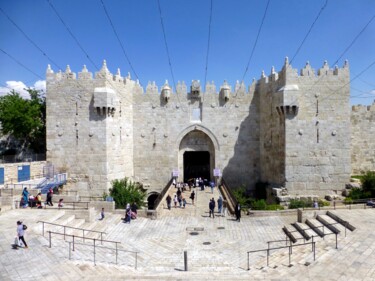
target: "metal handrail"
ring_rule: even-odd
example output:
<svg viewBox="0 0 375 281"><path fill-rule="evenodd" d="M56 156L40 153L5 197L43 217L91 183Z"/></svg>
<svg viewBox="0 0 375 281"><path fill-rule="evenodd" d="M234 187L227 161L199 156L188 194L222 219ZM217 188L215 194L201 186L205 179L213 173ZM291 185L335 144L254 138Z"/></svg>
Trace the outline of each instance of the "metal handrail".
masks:
<svg viewBox="0 0 375 281"><path fill-rule="evenodd" d="M108 243L121 244L121 242L108 240L103 240L101 236L101 239L92 238L81 236L69 234L62 233L51 231L47 231L48 234L49 232L49 248L53 247L52 246L52 238L51 234L55 234L64 236L64 242L67 236L68 237L72 237L73 239L73 250L74 252L74 248L75 238L82 239L83 241L87 240L91 240L95 242L96 241L100 241L102 245L103 241L104 242Z"/></svg>
<svg viewBox="0 0 375 281"><path fill-rule="evenodd" d="M44 237L44 224L48 224L56 226L64 227L64 235L66 235L66 228L78 230L82 230L83 232L83 239L88 239L86 238L85 237L85 231L87 232L100 233L101 237L101 241L102 239L103 234L107 234L107 233L103 231L99 231L86 229L74 227L59 224L43 221L37 221L37 223L42 223L42 234Z"/></svg>
<svg viewBox="0 0 375 281"><path fill-rule="evenodd" d="M65 209L82 210L88 210L90 202L77 201L69 202L64 201L64 206L62 207L58 207L58 209ZM16 206L19 206L21 201L22 200L14 200L14 204L15 202ZM75 205L79 204L86 204L86 207L80 207ZM49 208L48 209L54 210L57 208ZM46 206L47 205L44 205L44 209L47 209ZM66 208L69 206L71 206L71 208ZM56 202L55 202L56 204L58 203ZM73 205L68 205L71 204Z"/></svg>
<svg viewBox="0 0 375 281"><path fill-rule="evenodd" d="M173 178L171 178L165 187L164 187L162 191L156 199L155 198L154 205L154 210L156 210L159 205L172 184Z"/></svg>
<svg viewBox="0 0 375 281"><path fill-rule="evenodd" d="M228 202L228 210L232 212L233 215L234 211L234 210L238 202L232 191L228 186L224 178L221 178L221 183L220 181L219 189L227 202ZM231 209L229 208L232 204L233 210L229 210ZM223 190L220 190L221 189ZM225 192L222 192L223 191Z"/></svg>
<svg viewBox="0 0 375 281"><path fill-rule="evenodd" d="M312 247L312 252L314 253L313 257L315 262L316 256L316 250L315 252L316 246L316 242L312 241L311 242L299 244L294 245L292 244L288 246L283 246L270 248L257 250L249 251L247 253L247 259L248 257L247 264L247 270L250 270L250 253L262 252L266 252L267 254L267 266L269 266L269 261L270 251L273 250L283 249L288 248L289 250L289 265L291 265L291 259L292 251L293 247L303 246L307 245L311 245Z"/></svg>
<svg viewBox="0 0 375 281"><path fill-rule="evenodd" d="M118 250L118 246L116 243L116 248L105 247L103 246L97 246L94 242L94 253L93 251L94 257L94 265L96 265L96 253L95 248L99 248L113 250L115 251L116 263L117 265L118 263L118 252L127 252L135 254L135 264L134 266L136 270L137 268L138 261L137 263L138 257L138 253L140 252L127 250L119 249ZM69 260L71 260L71 253L72 249L71 245L73 242L73 251L75 251L75 245L79 245L86 246L90 247L92 245L87 245L87 244L68 241L65 241L69 243Z"/></svg>

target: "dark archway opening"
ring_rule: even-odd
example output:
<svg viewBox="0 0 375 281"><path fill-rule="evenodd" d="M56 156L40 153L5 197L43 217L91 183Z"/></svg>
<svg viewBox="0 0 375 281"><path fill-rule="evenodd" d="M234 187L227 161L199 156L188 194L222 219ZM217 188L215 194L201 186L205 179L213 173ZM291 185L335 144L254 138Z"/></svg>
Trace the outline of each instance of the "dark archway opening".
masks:
<svg viewBox="0 0 375 281"><path fill-rule="evenodd" d="M147 200L148 202L148 209L151 210L155 208L155 202L159 195L158 193L153 193L155 194L151 194L148 198Z"/></svg>
<svg viewBox="0 0 375 281"><path fill-rule="evenodd" d="M210 153L207 151L186 151L183 156L184 170L184 182L187 182L189 179L194 178L201 177L204 179L210 180Z"/></svg>

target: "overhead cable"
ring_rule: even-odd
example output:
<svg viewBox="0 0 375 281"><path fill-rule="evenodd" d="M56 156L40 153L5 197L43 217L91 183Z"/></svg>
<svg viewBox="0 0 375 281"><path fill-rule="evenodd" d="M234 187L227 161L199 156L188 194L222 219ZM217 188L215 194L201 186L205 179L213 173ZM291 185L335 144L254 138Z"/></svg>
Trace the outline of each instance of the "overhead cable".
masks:
<svg viewBox="0 0 375 281"><path fill-rule="evenodd" d="M321 8L318 14L313 22L310 27L307 33L301 43L297 49L297 50L293 56L290 62L291 65L294 59L298 54L303 45L311 32L315 24L318 20L322 13L326 7L328 3L328 0L326 0L324 4Z"/></svg>
<svg viewBox="0 0 375 281"><path fill-rule="evenodd" d="M18 64L25 69L42 80L43 80L45 79L40 76L40 75L36 73L32 70L19 61L11 55L2 49L0 47L0 51L2 52Z"/></svg>
<svg viewBox="0 0 375 281"><path fill-rule="evenodd" d="M207 47L206 58L205 74L204 85L203 85L205 88L207 79L208 65L209 54L210 46L211 28L212 16L213 4L213 0L210 0L210 13L209 20L208 37Z"/></svg>
<svg viewBox="0 0 375 281"><path fill-rule="evenodd" d="M103 8L108 20L109 20L111 27L121 47L123 53L127 61L135 76L139 81L139 78L129 58L121 40L120 39L116 30L109 14L103 1L104 0L100 0L103 7Z"/></svg>

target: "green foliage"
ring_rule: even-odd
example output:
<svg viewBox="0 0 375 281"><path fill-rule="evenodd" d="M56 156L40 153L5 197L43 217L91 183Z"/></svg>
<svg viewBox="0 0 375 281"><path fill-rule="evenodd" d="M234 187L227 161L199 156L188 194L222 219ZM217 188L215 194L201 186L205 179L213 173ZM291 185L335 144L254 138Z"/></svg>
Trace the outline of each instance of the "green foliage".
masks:
<svg viewBox="0 0 375 281"><path fill-rule="evenodd" d="M299 208L312 207L312 201L308 207L307 205L307 201L298 199L291 199L289 203L289 209L295 209Z"/></svg>
<svg viewBox="0 0 375 281"><path fill-rule="evenodd" d="M114 199L117 208L126 208L127 203L131 203L135 202L139 208L145 206L144 202L146 197L146 193L141 184L133 182L127 178L123 179L117 180L112 181L112 188L109 189L111 195Z"/></svg>
<svg viewBox="0 0 375 281"><path fill-rule="evenodd" d="M266 210L267 208L267 204L265 200L263 199L259 200L257 200L253 201L251 205L251 209L256 210Z"/></svg>
<svg viewBox="0 0 375 281"><path fill-rule="evenodd" d="M41 96L39 91L31 89L27 89L30 95L30 100L24 99L20 96L20 94L12 90L8 95L0 97L0 121L2 125L2 130L3 134L8 134L19 140L26 147L31 149L35 152L45 152L46 148L46 121L46 109L45 98Z"/></svg>
<svg viewBox="0 0 375 281"><path fill-rule="evenodd" d="M284 207L278 204L274 204L268 205L264 199L259 199L261 200L255 200L252 202L251 209L254 210L283 210L284 208Z"/></svg>
<svg viewBox="0 0 375 281"><path fill-rule="evenodd" d="M310 199L291 199L289 205L289 209L306 208L313 208L314 201L313 201ZM319 201L318 199L318 205L319 207L330 206L330 204L328 201L320 199Z"/></svg>
<svg viewBox="0 0 375 281"><path fill-rule="evenodd" d="M364 198L374 198L375 196L375 171L367 171L362 177L361 181L362 185L362 189L364 194L368 195L370 196Z"/></svg>
<svg viewBox="0 0 375 281"><path fill-rule="evenodd" d="M244 186L242 186L238 188L233 190L233 194L237 201L241 206L250 206L252 201L252 198L248 196L246 189Z"/></svg>
<svg viewBox="0 0 375 281"><path fill-rule="evenodd" d="M359 188L354 188L352 189L351 189L347 198L348 200L349 201L368 198L372 197L370 192L365 192L363 189Z"/></svg>
<svg viewBox="0 0 375 281"><path fill-rule="evenodd" d="M351 178L358 179L362 181L363 175L355 175L351 176Z"/></svg>
<svg viewBox="0 0 375 281"><path fill-rule="evenodd" d="M243 210L246 210L246 206L252 209L253 210L280 210L285 209L281 206L277 204L268 205L264 197L264 199L257 200L249 196L244 186L243 186L239 188L238 188L233 191L233 193L237 201L238 202L243 206ZM259 195L266 197L265 188L266 184L262 183L261 182L258 186L258 195ZM263 195L261 190L265 190L264 191Z"/></svg>
<svg viewBox="0 0 375 281"><path fill-rule="evenodd" d="M318 202L319 207L321 207L330 206L330 202L326 201L328 200L323 200L321 198Z"/></svg>

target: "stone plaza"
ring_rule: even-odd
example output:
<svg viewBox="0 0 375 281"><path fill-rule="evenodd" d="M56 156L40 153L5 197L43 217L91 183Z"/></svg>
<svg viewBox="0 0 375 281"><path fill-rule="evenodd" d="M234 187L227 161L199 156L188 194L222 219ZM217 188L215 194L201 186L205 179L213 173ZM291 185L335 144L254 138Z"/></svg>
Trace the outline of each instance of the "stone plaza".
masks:
<svg viewBox="0 0 375 281"><path fill-rule="evenodd" d="M212 195L211 190L198 191L194 206L189 201L185 209L175 208L167 210L164 202L163 212L154 220L140 217L128 224L122 223L123 214L108 213L103 221L98 220L98 210L91 222L76 218L74 211L52 207L45 209L19 209L3 212L0 216L0 280L99 280L340 280L375 280L375 250L373 224L375 217L375 209L371 208L364 209L363 204L355 208L329 209L329 211L350 222L356 229L352 232L341 225L336 225L340 232L337 239L337 249L334 235L326 228L324 238L315 237L315 261L311 245L298 246L302 241L294 244L290 261L287 248L271 251L267 267L267 251L250 254L248 260L247 251L267 249L268 241L286 240L281 227L288 227L297 220L296 209L279 212L270 212L266 215L254 211L248 216L244 215L239 223L229 215L223 217L218 215L213 219L208 216L208 200L212 197L217 198L219 194L216 189ZM94 252L93 241L88 239L84 242L77 238L83 234L78 231L67 230L66 235L77 235L75 243L75 251L72 251L72 236L63 239L63 227L54 225L43 224L37 221L44 221L67 226L106 232L102 240L118 241L118 259L115 253L114 246L109 243L100 244L100 237L96 242L98 246ZM12 249L18 219L29 226L25 236L29 248ZM305 210L305 216L324 215L328 210ZM48 230L61 235L52 234L50 249ZM271 247L285 246L285 242L271 244ZM185 268L184 255L185 250L187 254L187 263ZM172 186L169 194L174 194L175 190ZM87 232L86 237L96 237Z"/></svg>

